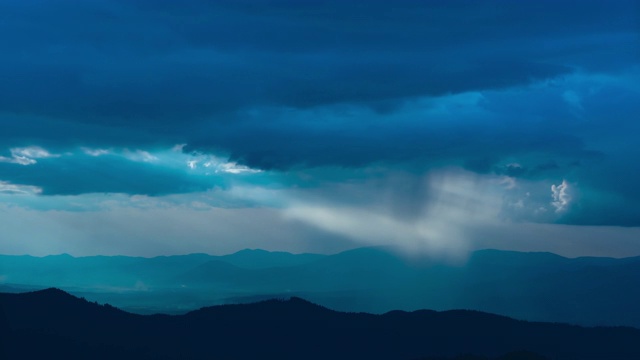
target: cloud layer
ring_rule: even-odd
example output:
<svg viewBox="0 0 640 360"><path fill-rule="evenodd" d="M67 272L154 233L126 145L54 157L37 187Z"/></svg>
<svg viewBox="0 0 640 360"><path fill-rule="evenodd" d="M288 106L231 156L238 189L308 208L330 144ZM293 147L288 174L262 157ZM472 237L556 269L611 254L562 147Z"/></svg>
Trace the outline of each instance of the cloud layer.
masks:
<svg viewBox="0 0 640 360"><path fill-rule="evenodd" d="M140 196L163 208L273 209L308 227L354 242L380 243L389 238L402 239L409 246L464 248L478 225L540 223L600 226L640 226L640 175L637 115L640 111L640 8L636 1L430 1L252 1L239 1L75 0L33 1L1 2L0 45L0 202L28 211L106 211L100 203L116 200L121 207L141 210ZM473 206L475 195L487 197Z"/></svg>

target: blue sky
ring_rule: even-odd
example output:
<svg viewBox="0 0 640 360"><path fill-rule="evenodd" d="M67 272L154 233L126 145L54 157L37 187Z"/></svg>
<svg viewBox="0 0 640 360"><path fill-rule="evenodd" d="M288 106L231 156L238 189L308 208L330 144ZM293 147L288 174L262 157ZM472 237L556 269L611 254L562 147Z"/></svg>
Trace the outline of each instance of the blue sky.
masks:
<svg viewBox="0 0 640 360"><path fill-rule="evenodd" d="M587 255L640 256L640 217L640 147L637 143L640 127L640 5L635 1L304 1L274 1L29 0L0 2L0 204L0 252L45 255L50 253L151 255L196 252L223 253L249 247L291 251L333 252L356 246L394 244L407 251L458 256L468 250L485 247L556 252L570 256Z"/></svg>

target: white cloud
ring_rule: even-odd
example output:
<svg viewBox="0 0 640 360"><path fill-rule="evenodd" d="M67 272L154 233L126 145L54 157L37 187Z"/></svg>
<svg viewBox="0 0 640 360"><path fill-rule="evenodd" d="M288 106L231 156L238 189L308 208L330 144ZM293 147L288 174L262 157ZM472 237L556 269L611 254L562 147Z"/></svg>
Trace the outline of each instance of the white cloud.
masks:
<svg viewBox="0 0 640 360"><path fill-rule="evenodd" d="M191 157L186 161L187 167L193 170L201 166L204 168L212 170L216 173L245 174L262 172L262 170L250 168L244 165L237 164L236 162L228 162L221 158L215 156L196 153L189 155ZM208 171L206 174L210 174Z"/></svg>
<svg viewBox="0 0 640 360"><path fill-rule="evenodd" d="M40 147L36 146L29 146L31 147L17 148L12 148L11 151L12 156L16 156L32 158L43 158L56 157L59 155L54 155L50 153L46 150Z"/></svg>
<svg viewBox="0 0 640 360"><path fill-rule="evenodd" d="M568 207L572 197L568 194L569 186L565 179L561 184L557 185L552 185L551 188L552 195L552 200L551 205L556 208L555 212L558 213L565 211Z"/></svg>
<svg viewBox="0 0 640 360"><path fill-rule="evenodd" d="M23 157L8 157L0 156L0 162L11 163L13 163L23 165L31 165L36 163L37 161L36 160Z"/></svg>
<svg viewBox="0 0 640 360"><path fill-rule="evenodd" d="M216 172L221 171L219 172L224 172L233 174L252 173L258 173L262 171L262 170L257 169L253 169L243 165L238 165L237 163L233 162L225 162L227 163L222 163L218 165L218 170L216 170Z"/></svg>
<svg viewBox="0 0 640 360"><path fill-rule="evenodd" d="M11 157L0 156L0 162L5 162L18 164L23 165L32 165L38 162L36 159L58 157L61 155L52 154L46 150L38 146L31 146L27 147L10 148Z"/></svg>
<svg viewBox="0 0 640 360"><path fill-rule="evenodd" d="M81 149L85 154L96 157L104 155L110 154L111 151L107 149L95 149L84 147L81 148Z"/></svg>
<svg viewBox="0 0 640 360"><path fill-rule="evenodd" d="M42 193L42 189L40 187L28 185L14 184L4 181L0 181L0 194L24 195L34 195Z"/></svg>
<svg viewBox="0 0 640 360"><path fill-rule="evenodd" d="M131 151L127 149L123 150L123 155L130 160L138 162L155 162L159 160L159 158L153 155L147 151L137 149L139 150Z"/></svg>

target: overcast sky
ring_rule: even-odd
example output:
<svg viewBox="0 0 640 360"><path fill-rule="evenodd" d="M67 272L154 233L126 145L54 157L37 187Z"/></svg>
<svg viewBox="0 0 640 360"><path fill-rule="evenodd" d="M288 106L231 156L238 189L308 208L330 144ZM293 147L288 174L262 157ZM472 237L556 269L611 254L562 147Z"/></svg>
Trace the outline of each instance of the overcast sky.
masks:
<svg viewBox="0 0 640 360"><path fill-rule="evenodd" d="M199 252L222 254L249 247L298 252L334 252L359 246L393 244L407 252L460 256L468 250L488 247L526 251L550 251L569 256L640 256L640 4L636 1L443 1L91 0L6 0L0 6L0 253L44 255L66 252L75 255L118 254L147 256Z"/></svg>

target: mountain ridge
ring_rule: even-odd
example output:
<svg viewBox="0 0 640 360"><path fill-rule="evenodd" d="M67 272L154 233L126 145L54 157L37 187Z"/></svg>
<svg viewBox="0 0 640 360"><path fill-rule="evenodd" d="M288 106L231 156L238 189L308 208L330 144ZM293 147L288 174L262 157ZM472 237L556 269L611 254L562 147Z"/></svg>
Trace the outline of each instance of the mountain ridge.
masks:
<svg viewBox="0 0 640 360"><path fill-rule="evenodd" d="M112 303L125 309L141 313L182 313L209 305L253 301L270 297L298 296L337 310L376 313L399 309L409 311L424 308L439 310L462 308L484 311L526 320L567 322L584 325L623 325L640 327L640 315L635 304L640 303L640 288L636 285L640 274L640 258L566 258L550 253L537 252L529 253L486 249L474 252L465 264L452 264L433 258L406 258L385 248L372 247L355 249L333 255L291 254L251 250L218 257L200 254L195 255L148 258L109 257L89 258L59 258L55 260L43 258L0 257L0 289L14 292L54 286L95 301Z"/></svg>
<svg viewBox="0 0 640 360"><path fill-rule="evenodd" d="M640 329L617 327L590 328L572 325L522 321L503 316L468 310L443 311L423 310L411 312L394 311L379 315L374 314L338 312L298 297L264 301L257 303L206 307L181 315L139 315L126 312L106 304L100 305L74 296L59 289L48 289L34 292L18 294L0 293L0 307L5 341L3 350L7 358L69 355L68 359L92 357L97 358L177 358L200 359L215 357L245 359L258 357L288 359L300 358L319 359L327 358L346 359L360 358L377 359L422 359L459 356L467 354L489 357L520 351L529 351L551 359L577 359L602 358L626 360L640 358L640 349L635 346L640 339ZM41 347L48 344L59 344L52 347Z"/></svg>

